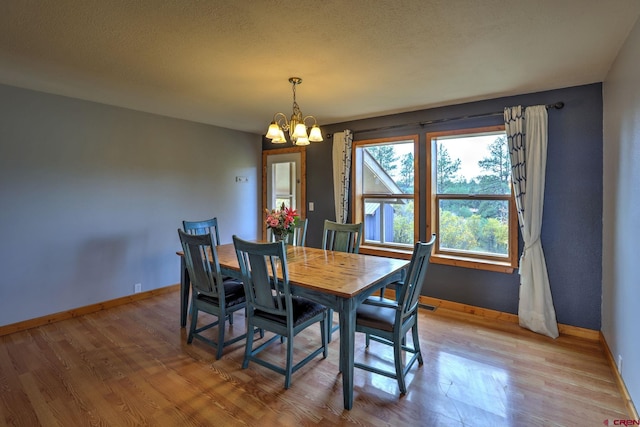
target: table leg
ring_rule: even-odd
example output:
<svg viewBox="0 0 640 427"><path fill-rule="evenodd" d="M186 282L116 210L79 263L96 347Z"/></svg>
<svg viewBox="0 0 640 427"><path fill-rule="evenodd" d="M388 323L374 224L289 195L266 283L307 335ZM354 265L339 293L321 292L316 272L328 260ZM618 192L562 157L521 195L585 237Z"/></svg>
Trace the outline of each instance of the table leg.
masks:
<svg viewBox="0 0 640 427"><path fill-rule="evenodd" d="M342 372L343 386L343 391L344 409L351 410L353 403L354 366L355 320L356 322L356 305L353 299L341 300L341 306L339 312L340 334L340 367Z"/></svg>
<svg viewBox="0 0 640 427"><path fill-rule="evenodd" d="M185 261L184 256L182 256L180 266L181 270L180 289L180 323L181 327L185 327L186 325L188 304L189 300L189 290L190 280Z"/></svg>

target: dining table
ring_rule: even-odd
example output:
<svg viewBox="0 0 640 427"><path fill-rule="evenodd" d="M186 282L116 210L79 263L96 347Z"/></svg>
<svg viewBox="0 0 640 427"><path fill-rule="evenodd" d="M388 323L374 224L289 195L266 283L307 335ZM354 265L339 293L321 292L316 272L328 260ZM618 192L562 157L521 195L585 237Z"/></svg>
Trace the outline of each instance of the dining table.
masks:
<svg viewBox="0 0 640 427"><path fill-rule="evenodd" d="M344 409L350 410L353 405L355 324L356 320L356 309L365 299L389 284L403 279L409 262L405 260L369 255L340 252L308 247L288 245L286 254L290 285L294 294L307 298L322 304L338 313L339 319L339 359L342 377ZM216 247L219 262L223 275L242 279L234 244L222 244ZM183 256L181 256L181 327L186 325L189 290L189 279Z"/></svg>

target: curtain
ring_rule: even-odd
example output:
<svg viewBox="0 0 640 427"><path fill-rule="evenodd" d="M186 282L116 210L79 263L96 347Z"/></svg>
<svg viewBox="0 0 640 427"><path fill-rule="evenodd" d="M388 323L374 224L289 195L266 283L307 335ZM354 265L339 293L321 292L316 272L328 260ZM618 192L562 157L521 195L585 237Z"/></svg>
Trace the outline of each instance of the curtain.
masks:
<svg viewBox="0 0 640 427"><path fill-rule="evenodd" d="M555 338L559 336L555 311L552 299L545 260L540 238L542 223L547 147L547 112L545 106L534 106L525 108L517 106L504 109L505 130L507 134L512 168L512 181L514 188L520 228L524 242L524 246L519 265L520 282L518 316L520 325L535 332Z"/></svg>
<svg viewBox="0 0 640 427"><path fill-rule="evenodd" d="M334 134L332 151L333 173L334 198L336 222L345 223L347 219L348 207L351 158L351 147L353 138L351 130L346 130Z"/></svg>

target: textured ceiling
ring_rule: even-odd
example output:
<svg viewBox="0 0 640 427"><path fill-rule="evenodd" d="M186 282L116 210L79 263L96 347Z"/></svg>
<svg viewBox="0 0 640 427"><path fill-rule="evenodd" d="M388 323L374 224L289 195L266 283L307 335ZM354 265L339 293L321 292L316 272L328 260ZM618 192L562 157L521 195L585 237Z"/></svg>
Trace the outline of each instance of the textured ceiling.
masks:
<svg viewBox="0 0 640 427"><path fill-rule="evenodd" d="M301 0L229 0L225 1L165 0L1 0L0 5L0 83L104 103L256 133L264 133L275 111L291 114L290 75L304 78L297 90L297 99L304 114L314 114L322 124L603 81L616 55L640 14L640 0Z"/></svg>

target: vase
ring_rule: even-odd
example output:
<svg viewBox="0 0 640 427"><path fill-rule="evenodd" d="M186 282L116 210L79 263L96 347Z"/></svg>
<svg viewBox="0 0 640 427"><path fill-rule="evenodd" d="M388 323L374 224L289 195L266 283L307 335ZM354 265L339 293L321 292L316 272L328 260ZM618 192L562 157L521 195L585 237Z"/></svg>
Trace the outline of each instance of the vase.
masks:
<svg viewBox="0 0 640 427"><path fill-rule="evenodd" d="M288 235L287 231L283 230L281 230L273 229L272 231L274 238L274 239L276 242L283 241L287 242L287 235Z"/></svg>

